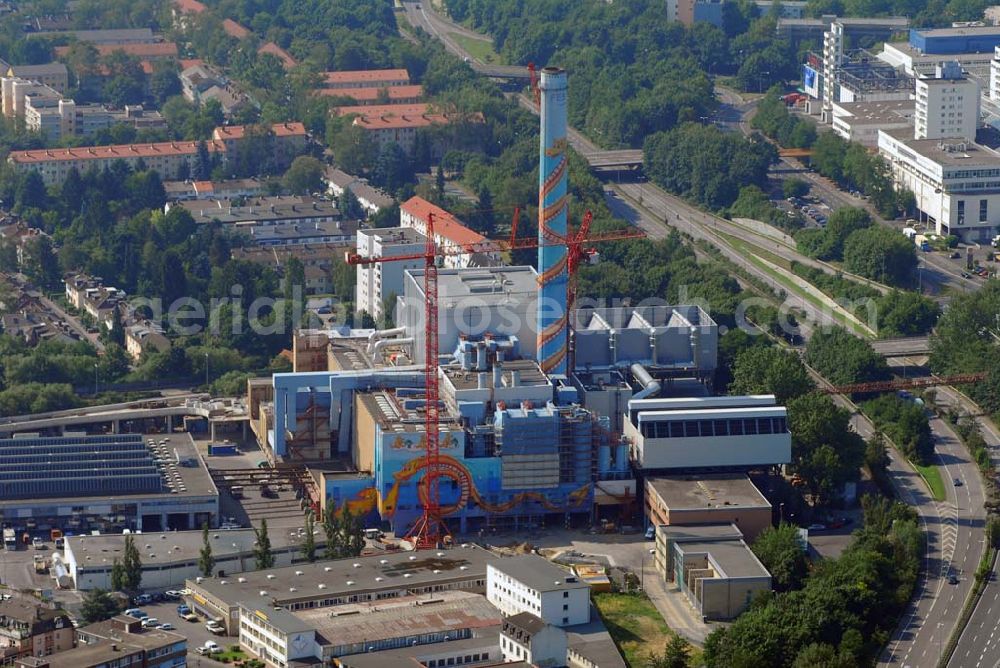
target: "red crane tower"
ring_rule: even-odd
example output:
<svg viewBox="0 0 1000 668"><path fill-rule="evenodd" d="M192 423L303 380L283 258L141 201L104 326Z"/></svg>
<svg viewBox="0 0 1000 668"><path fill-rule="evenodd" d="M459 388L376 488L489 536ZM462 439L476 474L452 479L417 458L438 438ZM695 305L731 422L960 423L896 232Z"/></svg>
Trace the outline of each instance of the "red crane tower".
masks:
<svg viewBox="0 0 1000 668"><path fill-rule="evenodd" d="M425 311L424 371L426 394L425 422L426 460L425 473L421 483L425 485L426 500L422 515L405 537L418 548L434 547L451 533L441 515L439 479L440 475L439 396L438 362L439 354L437 258L487 250L482 243L444 250L437 249L434 239L434 214L429 212L426 233L427 240L423 252L385 257L363 257L355 253L347 253L346 260L351 265L368 265L377 263L423 259L425 263L424 283ZM489 241L489 250L508 251L554 245L566 245L568 249L568 269L570 277L567 299L567 308L572 305L576 291L574 278L575 272L581 262L597 253L593 247L584 247L585 243L641 238L645 235L639 230L631 229L590 235L591 212L587 211L578 232L552 243L541 244L534 238L517 239L517 225L520 212L519 208L515 210L510 241Z"/></svg>

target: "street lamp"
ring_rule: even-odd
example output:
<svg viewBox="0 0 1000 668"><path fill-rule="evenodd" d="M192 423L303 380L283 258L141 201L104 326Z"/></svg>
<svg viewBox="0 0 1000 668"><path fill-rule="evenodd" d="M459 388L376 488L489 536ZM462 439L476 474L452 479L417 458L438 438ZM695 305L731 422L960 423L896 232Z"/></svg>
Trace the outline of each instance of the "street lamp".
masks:
<svg viewBox="0 0 1000 668"><path fill-rule="evenodd" d="M96 395L98 391L98 364L96 361L93 366L94 368L94 394Z"/></svg>
<svg viewBox="0 0 1000 668"><path fill-rule="evenodd" d="M205 380L206 390L208 389L209 383L209 353L205 351Z"/></svg>
<svg viewBox="0 0 1000 668"><path fill-rule="evenodd" d="M641 571L641 578L640 587L643 591L645 590L644 583L644 577L646 557L648 553L648 555L652 555L655 553L655 549L648 549L646 554L643 554L642 558Z"/></svg>

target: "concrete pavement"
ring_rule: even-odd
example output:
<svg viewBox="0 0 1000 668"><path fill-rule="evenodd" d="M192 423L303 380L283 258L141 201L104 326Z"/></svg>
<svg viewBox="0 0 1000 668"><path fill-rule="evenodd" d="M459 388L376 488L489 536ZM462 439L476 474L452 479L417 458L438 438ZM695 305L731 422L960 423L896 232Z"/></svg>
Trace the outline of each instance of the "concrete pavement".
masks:
<svg viewBox="0 0 1000 668"><path fill-rule="evenodd" d="M1000 583L997 578L1000 573L1000 564L996 564L991 578L974 610L972 615L959 640L948 666L959 668L967 666L1000 666L1000 630L997 625L1000 614ZM940 387L937 393L938 401L962 408L969 413L980 416L975 419L990 450L991 458L995 467L1000 463L1000 431L990 419L981 415L981 410L963 395L950 387Z"/></svg>

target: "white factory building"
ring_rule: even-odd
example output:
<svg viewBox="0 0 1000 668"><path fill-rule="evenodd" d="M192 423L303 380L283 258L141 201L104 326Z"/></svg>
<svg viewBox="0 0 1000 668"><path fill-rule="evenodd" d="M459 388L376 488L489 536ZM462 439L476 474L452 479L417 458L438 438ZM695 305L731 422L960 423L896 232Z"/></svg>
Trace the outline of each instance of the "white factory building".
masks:
<svg viewBox="0 0 1000 668"><path fill-rule="evenodd" d="M788 464L791 460L791 438L787 422L787 409L777 405L773 395L689 398L633 399L628 404L629 415L624 425L624 434L632 444L632 460L645 471L689 469L724 466L749 468Z"/></svg>
<svg viewBox="0 0 1000 668"><path fill-rule="evenodd" d="M896 185L911 190L915 195L920 220L932 225L936 234L957 236L968 242L989 242L1000 222L1000 153L974 142L980 114L979 84L963 75L957 62L949 62L938 66L934 78L917 78L914 128L882 128L878 134L878 149L889 165Z"/></svg>
<svg viewBox="0 0 1000 668"><path fill-rule="evenodd" d="M573 574L537 555L524 555L492 561L487 565L487 598L506 618L523 613L529 613L547 624L558 627L586 624L590 621L590 586Z"/></svg>

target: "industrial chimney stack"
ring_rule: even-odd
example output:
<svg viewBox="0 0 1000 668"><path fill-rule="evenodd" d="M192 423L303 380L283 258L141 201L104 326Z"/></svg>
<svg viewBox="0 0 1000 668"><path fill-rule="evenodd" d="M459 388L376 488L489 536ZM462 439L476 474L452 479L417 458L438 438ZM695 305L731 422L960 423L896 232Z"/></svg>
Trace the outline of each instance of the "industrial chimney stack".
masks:
<svg viewBox="0 0 1000 668"><path fill-rule="evenodd" d="M568 183L567 138L567 78L563 68L547 67L541 71L539 84L541 129L539 163L538 280L539 288L537 314L537 358L543 371L549 374L567 374L568 319L567 304L568 274L566 244L546 245L565 240L567 235Z"/></svg>

